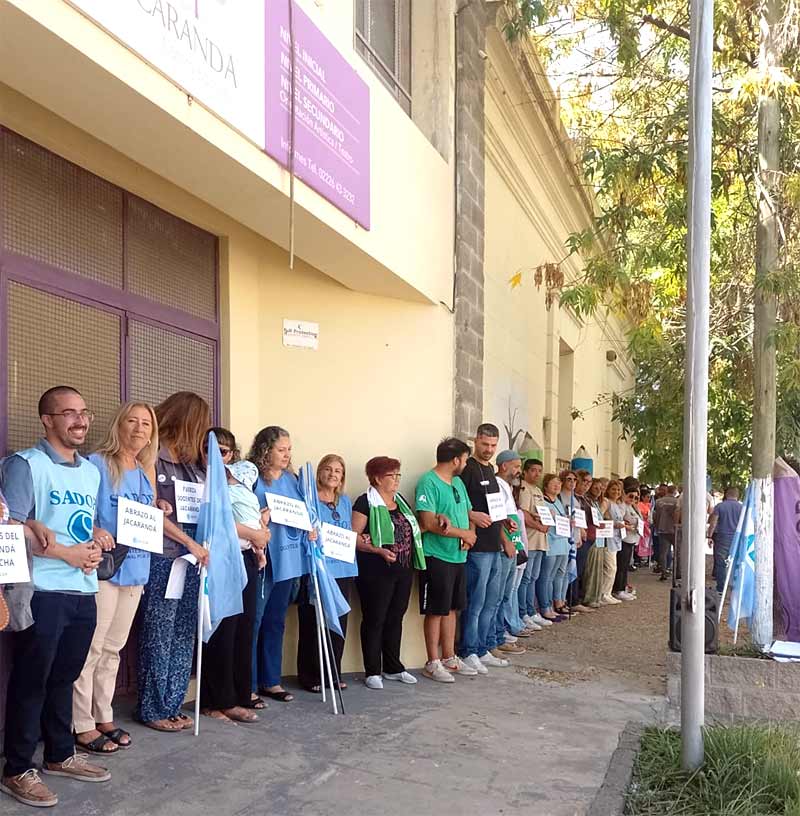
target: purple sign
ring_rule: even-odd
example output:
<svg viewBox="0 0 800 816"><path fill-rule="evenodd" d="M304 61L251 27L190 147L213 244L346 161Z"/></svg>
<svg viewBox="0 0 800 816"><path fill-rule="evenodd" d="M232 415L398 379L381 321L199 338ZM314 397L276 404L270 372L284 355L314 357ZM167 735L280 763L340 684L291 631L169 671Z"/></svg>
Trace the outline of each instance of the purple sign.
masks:
<svg viewBox="0 0 800 816"><path fill-rule="evenodd" d="M775 587L785 633L782 639L800 643L800 477L779 459L775 468L774 490L774 565Z"/></svg>
<svg viewBox="0 0 800 816"><path fill-rule="evenodd" d="M293 4L295 58L295 175L366 229L370 229L370 106L369 87L299 7ZM289 166L291 75L291 57L289 27L289 0L266 0L266 152L283 165Z"/></svg>

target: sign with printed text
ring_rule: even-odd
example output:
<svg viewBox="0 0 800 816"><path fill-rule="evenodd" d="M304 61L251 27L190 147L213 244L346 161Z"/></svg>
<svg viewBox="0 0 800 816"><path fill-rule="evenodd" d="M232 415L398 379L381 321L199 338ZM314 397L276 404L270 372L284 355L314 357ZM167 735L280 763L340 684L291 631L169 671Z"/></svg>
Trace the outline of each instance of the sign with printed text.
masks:
<svg viewBox="0 0 800 816"><path fill-rule="evenodd" d="M27 552L23 525L0 525L0 584L26 583L30 581Z"/></svg>
<svg viewBox="0 0 800 816"><path fill-rule="evenodd" d="M555 515L555 531L557 536L565 537L569 537L571 533L571 526L570 521L567 517L560 515Z"/></svg>
<svg viewBox="0 0 800 816"><path fill-rule="evenodd" d="M488 513L492 522L497 522L505 520L508 516L506 505L505 497L502 492L486 493Z"/></svg>
<svg viewBox="0 0 800 816"><path fill-rule="evenodd" d="M116 543L158 554L163 554L163 511L153 506L147 505L121 497L118 500Z"/></svg>
<svg viewBox="0 0 800 816"><path fill-rule="evenodd" d="M613 521L607 520L609 521L601 521L597 526L596 539L608 539L613 538Z"/></svg>
<svg viewBox="0 0 800 816"><path fill-rule="evenodd" d="M591 511L593 523L595 526L599 526L604 520L602 515L599 509L595 507L591 507Z"/></svg>
<svg viewBox="0 0 800 816"><path fill-rule="evenodd" d="M582 529L587 529L587 521L585 511L578 509L573 509L573 515L576 527Z"/></svg>
<svg viewBox="0 0 800 816"><path fill-rule="evenodd" d="M355 560L357 534L353 531L327 523L323 523L321 529L321 542L324 555L329 558L353 564Z"/></svg>
<svg viewBox="0 0 800 816"><path fill-rule="evenodd" d="M263 149L265 142L265 2L226 2L222 0L89 0L69 0L73 5L180 87Z"/></svg>
<svg viewBox="0 0 800 816"><path fill-rule="evenodd" d="M289 163L290 125L290 101L292 93L292 66L289 24L289 2L293 3L294 59L294 174L364 228L370 230L370 88L294 0L271 0L267 3L265 77L266 152L287 168Z"/></svg>
<svg viewBox="0 0 800 816"><path fill-rule="evenodd" d="M174 483L175 493L175 510L178 523L193 525L197 524L201 504L202 504L205 487L204 483L196 483L176 479Z"/></svg>
<svg viewBox="0 0 800 816"><path fill-rule="evenodd" d="M644 536L645 528L644 521L640 518L637 522L637 531L639 536L642 537Z"/></svg>
<svg viewBox="0 0 800 816"><path fill-rule="evenodd" d="M281 525L303 530L310 531L312 528L306 505L303 501L271 493L265 493L266 500L271 512L270 517L271 521Z"/></svg>
<svg viewBox="0 0 800 816"><path fill-rule="evenodd" d="M547 505L542 504L540 505L536 505L536 511L542 524L546 526L555 526L555 521L553 515L550 509Z"/></svg>
<svg viewBox="0 0 800 816"><path fill-rule="evenodd" d="M319 345L319 324L311 322L285 319L283 321L283 346L288 347L303 348L317 350Z"/></svg>

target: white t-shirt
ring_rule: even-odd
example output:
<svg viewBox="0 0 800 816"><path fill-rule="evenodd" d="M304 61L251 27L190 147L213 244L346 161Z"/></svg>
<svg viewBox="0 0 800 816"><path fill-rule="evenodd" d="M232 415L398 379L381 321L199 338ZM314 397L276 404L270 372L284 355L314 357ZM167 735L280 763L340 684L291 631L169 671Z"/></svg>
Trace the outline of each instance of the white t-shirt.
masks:
<svg viewBox="0 0 800 816"><path fill-rule="evenodd" d="M504 496L506 508L506 511L509 515L514 514L518 514L518 509L514 500L511 486L503 479L498 476L497 478L497 482Z"/></svg>

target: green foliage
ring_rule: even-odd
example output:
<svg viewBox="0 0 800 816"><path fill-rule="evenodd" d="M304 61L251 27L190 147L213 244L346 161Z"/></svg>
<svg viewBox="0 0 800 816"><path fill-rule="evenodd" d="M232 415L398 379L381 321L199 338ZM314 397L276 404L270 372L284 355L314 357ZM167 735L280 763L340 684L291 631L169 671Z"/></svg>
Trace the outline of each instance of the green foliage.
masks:
<svg viewBox="0 0 800 816"><path fill-rule="evenodd" d="M681 467L685 335L688 112L688 7L684 0L572 0L559 4L515 0L520 14L511 16L515 36L532 35L551 73L558 75L563 119L578 149L580 167L597 200L598 212L591 228L568 236L566 254L580 254L584 272L579 279L564 281L559 300L582 316L606 308L620 313L629 327L629 349L637 372L634 392L617 396L613 412L634 443L645 480L680 480ZM744 480L750 468L752 408L752 311L754 290L757 181L757 99L764 86L782 95L782 180L777 204L783 237L780 263L763 284L778 297L780 323L774 339L778 350L778 451L798 453L800 442L800 243L800 104L794 77L800 75L800 50L794 42L785 43L783 67L766 78L757 71L759 5L753 0L716 0L715 11L712 208L711 345L709 364L709 469L716 484Z"/></svg>
<svg viewBox="0 0 800 816"><path fill-rule="evenodd" d="M705 728L705 763L700 770L689 774L680 768L680 734L675 730L652 728L645 730L627 797L625 812L628 816L754 816L800 816L800 730L795 726L750 725Z"/></svg>

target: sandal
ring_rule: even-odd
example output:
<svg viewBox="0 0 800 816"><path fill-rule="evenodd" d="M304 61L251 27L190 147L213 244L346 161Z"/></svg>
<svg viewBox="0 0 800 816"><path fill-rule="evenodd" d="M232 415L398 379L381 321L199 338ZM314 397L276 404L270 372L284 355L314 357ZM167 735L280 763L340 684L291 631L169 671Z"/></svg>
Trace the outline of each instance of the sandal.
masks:
<svg viewBox="0 0 800 816"><path fill-rule="evenodd" d="M255 695L253 695L248 703L242 705L243 708L258 710L262 710L268 707L266 703L259 697Z"/></svg>
<svg viewBox="0 0 800 816"><path fill-rule="evenodd" d="M101 731L101 734L114 743L121 749L125 749L130 748L132 744L130 733L120 728L116 728L107 732Z"/></svg>
<svg viewBox="0 0 800 816"><path fill-rule="evenodd" d="M6 601L3 594L2 586L0 586L0 631L2 631L9 625L10 619L10 612Z"/></svg>
<svg viewBox="0 0 800 816"><path fill-rule="evenodd" d="M220 710L212 709L202 709L201 712L202 715L213 719L230 723L233 723L233 718L229 717L226 713Z"/></svg>
<svg viewBox="0 0 800 816"><path fill-rule="evenodd" d="M176 723L180 725L181 729L190 729L194 727L194 723L193 719L182 713L179 713L176 715L168 718L170 722Z"/></svg>
<svg viewBox="0 0 800 816"><path fill-rule="evenodd" d="M150 729L162 732L176 733L183 730L182 726L177 724L173 718L169 718L160 720L143 722L142 724Z"/></svg>
<svg viewBox="0 0 800 816"><path fill-rule="evenodd" d="M230 709L225 710L221 712L232 721L244 723L248 724L258 722L260 718L254 713L248 711L243 707L236 706Z"/></svg>
<svg viewBox="0 0 800 816"><path fill-rule="evenodd" d="M102 733L100 736L87 743L80 742L76 734L75 739L76 747L81 751L88 753L103 755L112 754L120 750L119 746ZM112 745L114 747L106 751L105 746Z"/></svg>
<svg viewBox="0 0 800 816"><path fill-rule="evenodd" d="M284 702L289 702L295 699L292 693L283 690L274 692L264 689L260 689L259 693L273 700Z"/></svg>

